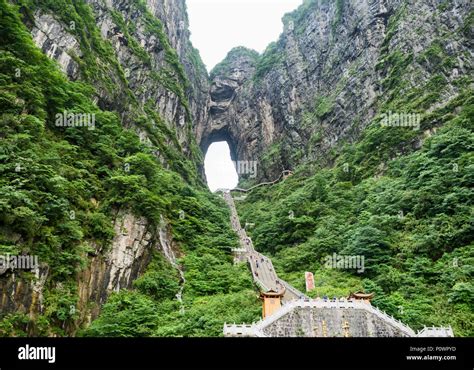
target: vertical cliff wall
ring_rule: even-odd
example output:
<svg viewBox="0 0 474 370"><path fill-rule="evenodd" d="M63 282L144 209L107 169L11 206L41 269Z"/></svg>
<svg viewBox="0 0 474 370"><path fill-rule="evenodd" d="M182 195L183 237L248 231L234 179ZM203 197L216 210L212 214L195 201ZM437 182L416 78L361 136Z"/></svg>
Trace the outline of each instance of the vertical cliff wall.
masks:
<svg viewBox="0 0 474 370"><path fill-rule="evenodd" d="M181 180L201 188L202 158L193 135L193 126L207 119L208 75L197 51L193 47L189 39L188 22L184 0L138 1L90 0L82 2L13 2L27 27L34 43L45 55L57 62L59 67L69 80L87 84L93 87L90 98L98 108L118 116L123 129L137 133L143 151L150 153L159 160L163 167L179 175ZM134 281L143 274L155 253L161 253L174 268L181 268L175 261L181 252L174 241L169 219L174 215L164 209L154 222L138 213L129 200L119 206L105 207L110 215L111 227L105 220L101 228L113 235L109 241L88 239L81 245L74 245L75 251L85 263L76 270L75 283L69 279L67 283L58 278L58 266L52 268L42 259L40 266L25 274L11 269L5 269L0 277L0 305L2 313L27 314L30 320L27 330L29 334L38 333L37 316L58 310L63 319L62 328L66 334L73 334L79 326L86 324L98 316L101 307L112 292L131 287ZM75 213L95 211L111 200L107 197L84 199L78 209L69 210L70 216L49 230L76 220ZM18 234L10 235L8 224L2 226L2 241L7 245L16 245L26 253L25 236ZM110 168L117 165L126 175L134 165L127 160L121 165L118 157L108 159ZM66 305L66 297L77 294L77 301ZM137 151L134 142L129 135L129 150ZM52 103L50 107L52 115L57 107ZM105 121L99 118L97 124L103 126ZM26 173L31 175L31 169L25 166ZM49 328L41 328L43 335ZM105 154L95 152L104 159ZM74 270L72 265L63 268ZM60 300L52 305L53 298ZM25 109L21 114L31 113ZM45 216L43 223L49 222Z"/></svg>
<svg viewBox="0 0 474 370"><path fill-rule="evenodd" d="M415 112L427 116L434 108L442 106L457 96L472 72L472 3L468 1L447 2L431 0L421 2L396 0L331 1L307 0L300 8L284 17L284 31L276 42L271 44L261 56L256 56L252 51L238 48L229 53L225 60L211 72L209 119L199 128L198 137L204 150L215 137L226 137L241 160L256 160L260 164L259 178L273 179L284 169L291 169L304 162L316 161L324 166L331 163L342 144L355 142L366 127L385 111ZM402 143L394 152L416 147L426 133L443 122L430 122L426 119L417 135ZM417 97L410 100L406 96Z"/></svg>

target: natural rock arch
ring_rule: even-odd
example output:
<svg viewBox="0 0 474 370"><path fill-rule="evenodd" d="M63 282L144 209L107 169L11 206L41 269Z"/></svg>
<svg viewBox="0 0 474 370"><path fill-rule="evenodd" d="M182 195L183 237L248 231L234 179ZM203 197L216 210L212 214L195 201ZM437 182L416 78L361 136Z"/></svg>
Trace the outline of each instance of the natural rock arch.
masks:
<svg viewBox="0 0 474 370"><path fill-rule="evenodd" d="M230 151L231 161L238 161L237 146L237 141L229 131L227 126L225 126L215 130L211 130L205 133L201 139L200 146L204 156L205 157L207 153L208 148L212 143L217 142L226 141L229 147Z"/></svg>
<svg viewBox="0 0 474 370"><path fill-rule="evenodd" d="M244 83L250 79L255 70L255 65L256 52L243 48L236 48L231 51L224 62L220 65L216 66L211 74L211 83L209 91L209 97L207 109L207 118L203 124L199 125L197 135L198 141L202 151L205 156L209 147L213 142L224 141L228 143L230 150L232 161L249 160L254 159L250 153L252 152L250 148L252 142L249 138L249 134L248 129L242 121L240 115L235 106L235 102L238 97Z"/></svg>

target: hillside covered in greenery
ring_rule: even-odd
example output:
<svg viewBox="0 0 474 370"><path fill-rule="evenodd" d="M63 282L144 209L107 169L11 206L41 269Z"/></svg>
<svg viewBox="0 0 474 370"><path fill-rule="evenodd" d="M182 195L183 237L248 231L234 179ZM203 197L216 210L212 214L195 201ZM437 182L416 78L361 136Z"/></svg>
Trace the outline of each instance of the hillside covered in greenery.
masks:
<svg viewBox="0 0 474 370"><path fill-rule="evenodd" d="M426 326L452 325L456 336L473 336L474 302L473 268L474 260L472 213L473 188L474 109L472 90L436 113L449 121L434 136L426 140L420 150L391 160L383 172L376 166L370 166L374 158L383 155L383 145L390 137L399 138L398 133L405 128L383 128L375 121L357 145L346 147L333 168L320 168L316 163L298 167L293 176L279 184L254 189L245 200L237 203L242 223L252 223L256 226L249 230L257 249L271 256L279 274L299 289L304 290L304 271L314 272L316 289L310 292L310 296L347 296L351 292L360 290L375 293L373 304L416 329ZM364 270L331 268L326 265L327 258L335 253L339 256L364 256ZM454 116L449 114L457 105L459 113Z"/></svg>
<svg viewBox="0 0 474 370"><path fill-rule="evenodd" d="M117 210L124 210L146 218L153 228L163 215L172 227L174 240L181 248L183 256L179 263L184 266L186 283L183 294L183 312L175 297L182 283L175 268L156 250L145 274L135 281L133 287L113 294L103 308L103 314L83 334L98 336L197 336L220 335L224 321L252 321L258 318L260 308L247 270L242 266L233 266L230 248L236 245L236 237L230 229L228 212L222 201L208 191L198 175L195 159L186 157L180 149L165 143L163 138L177 142L176 136L150 107L141 112L138 103L133 103L134 124L148 130L154 145L143 144L135 130L124 128L117 112L100 109L92 100L96 85L84 81L70 82L53 62L33 44L30 34L21 19L20 7L1 0L0 99L1 103L0 184L0 254L35 254L49 271L44 288L43 310L33 319L25 312L1 311L0 316L0 336L44 335L69 335L75 332L81 312L74 308L78 302L77 274L87 267L92 256L105 255L110 248L114 232L112 225ZM68 15L84 25L78 29L89 31L83 40L89 42L89 53L98 53L118 69L110 44L99 38L88 7L80 3L67 2ZM55 113L65 111L95 114L95 128L55 126ZM153 154L157 149L165 153L173 166L166 169ZM26 283L32 278L31 272L19 272L16 277ZM108 71L96 71L92 79L106 78ZM128 89L127 94L133 102L133 93Z"/></svg>

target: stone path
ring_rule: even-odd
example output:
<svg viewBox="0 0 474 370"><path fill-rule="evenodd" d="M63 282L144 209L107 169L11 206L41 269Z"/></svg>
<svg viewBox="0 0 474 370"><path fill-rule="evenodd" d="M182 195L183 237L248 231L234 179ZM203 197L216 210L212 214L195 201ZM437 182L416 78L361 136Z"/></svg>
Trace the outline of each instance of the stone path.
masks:
<svg viewBox="0 0 474 370"><path fill-rule="evenodd" d="M265 185L272 185L287 177L292 175L294 173L293 172L289 170L285 170L283 171L282 171L279 177L273 181L269 182L263 182L255 185L247 189L239 188L238 187L231 190L236 191L245 192L249 192L255 188Z"/></svg>
<svg viewBox="0 0 474 370"><path fill-rule="evenodd" d="M278 277L273 266L271 259L255 250L251 239L241 226L232 196L228 190L223 190L223 196L231 212L231 222L233 230L238 234L241 249L249 263L254 281L262 292L284 292L282 299L283 306L273 314L253 324L224 324L224 336L251 336L255 337L278 336L294 336L294 326L303 327L310 325L305 336L338 336L340 325L334 325L333 319L349 308L355 316L355 311L361 311L365 313L364 319L358 319L349 326L351 332L349 336L388 336L421 337L426 336L453 337L452 327L426 328L416 334L412 329L400 321L373 306L369 303L341 298L339 300L311 299ZM314 319L301 323L291 322L292 313L296 310L319 310L321 315L325 314L325 320L328 324L327 330L328 334L319 335L315 333L312 327ZM378 328L374 333L364 332L364 326ZM324 313L323 309L330 309L331 315ZM347 315L347 321L351 315Z"/></svg>
<svg viewBox="0 0 474 370"><path fill-rule="evenodd" d="M255 250L251 238L247 235L245 230L241 226L239 218L236 210L234 201L229 191L224 191L223 196L231 212L231 224L233 229L237 234L239 238L241 249L245 249L246 258L250 265L254 281L259 287L262 292L267 292L271 291L276 292L285 292L282 298L283 303L296 299L303 298L307 298L304 294L279 278L275 271L272 260Z"/></svg>

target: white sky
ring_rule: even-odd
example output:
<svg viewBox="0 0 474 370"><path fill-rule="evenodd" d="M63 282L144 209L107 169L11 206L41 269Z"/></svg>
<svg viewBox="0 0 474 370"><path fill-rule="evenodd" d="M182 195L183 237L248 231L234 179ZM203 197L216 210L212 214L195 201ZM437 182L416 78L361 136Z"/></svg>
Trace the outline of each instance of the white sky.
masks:
<svg viewBox="0 0 474 370"><path fill-rule="evenodd" d="M231 49L238 46L244 46L255 50L260 53L264 51L269 43L277 40L283 29L282 18L284 14L293 11L301 4L303 0L186 0L189 19L192 43L199 51L209 73L215 65L222 61ZM209 188L212 192L219 188L225 188L232 189L237 185L238 179L235 168L231 160L229 147L226 142L218 142L210 145L205 158L205 170Z"/></svg>
<svg viewBox="0 0 474 370"><path fill-rule="evenodd" d="M238 184L238 176L235 168L230 156L230 149L226 141L222 142L214 142L209 147L205 159L205 171L209 189L214 191L220 188L232 189Z"/></svg>
<svg viewBox="0 0 474 370"><path fill-rule="evenodd" d="M201 56L209 71L217 64L224 59L227 54L233 47L242 46L254 49L261 53L271 41L276 41L283 30L281 19L284 14L295 9L301 4L303 0L186 0L189 18L192 44L200 51Z"/></svg>

